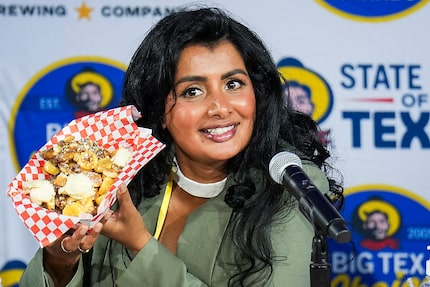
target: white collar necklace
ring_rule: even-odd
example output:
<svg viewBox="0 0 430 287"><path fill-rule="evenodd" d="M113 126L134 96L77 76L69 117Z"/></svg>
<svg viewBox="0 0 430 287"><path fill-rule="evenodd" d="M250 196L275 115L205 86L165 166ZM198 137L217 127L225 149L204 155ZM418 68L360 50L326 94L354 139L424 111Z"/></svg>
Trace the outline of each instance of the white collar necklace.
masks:
<svg viewBox="0 0 430 287"><path fill-rule="evenodd" d="M210 183L200 183L195 181L188 178L182 173L176 160L176 158L174 158L173 170L174 174L173 180L177 183L178 186L186 192L194 196L198 197L207 198L211 198L215 197L221 193L226 183L227 177L218 182Z"/></svg>

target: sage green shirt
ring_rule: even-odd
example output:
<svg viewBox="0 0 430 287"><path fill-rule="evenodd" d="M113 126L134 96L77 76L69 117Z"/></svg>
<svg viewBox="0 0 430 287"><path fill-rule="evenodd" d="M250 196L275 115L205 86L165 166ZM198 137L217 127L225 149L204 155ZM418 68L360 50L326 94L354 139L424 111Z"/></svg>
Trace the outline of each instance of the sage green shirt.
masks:
<svg viewBox="0 0 430 287"><path fill-rule="evenodd" d="M91 286L143 286L166 287L197 286L208 286L227 287L229 278L235 273L234 258L236 252L235 248L228 237L226 231L232 210L224 201L225 191L231 183L227 181L226 186L221 194L209 200L202 206L189 215L183 231L179 239L176 256L169 251L154 238L133 258L129 256L128 251L118 243L101 235L93 248L93 254L91 266ZM274 267L272 277L264 279L264 286L293 287L310 287L310 276L309 267L314 229L301 213L296 204L292 211L282 221L278 221L271 229L271 239L273 244L274 252L278 259L274 261ZM52 281L43 268L43 250L39 249L28 265L21 279L20 286L54 286ZM158 196L143 201L138 207L149 231L155 232L156 223L164 191ZM319 189L324 192L328 192L328 182L324 174L313 164L303 160L303 169ZM83 286L83 266L81 261L76 274L67 286Z"/></svg>

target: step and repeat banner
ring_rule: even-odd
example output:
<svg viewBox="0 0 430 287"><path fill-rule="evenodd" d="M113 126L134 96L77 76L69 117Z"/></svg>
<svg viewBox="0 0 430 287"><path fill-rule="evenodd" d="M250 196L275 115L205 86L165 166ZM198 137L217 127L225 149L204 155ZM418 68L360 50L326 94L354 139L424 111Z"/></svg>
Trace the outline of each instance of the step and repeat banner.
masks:
<svg viewBox="0 0 430 287"><path fill-rule="evenodd" d="M321 125L321 135L331 148L333 157L332 163L343 173L346 190L346 204L342 212L353 232L353 244L339 244L328 240L333 287L367 287L418 286L430 265L430 171L430 52L430 5L427 0L332 0L236 1L221 0L202 3L227 9L238 19L257 32L271 51L281 73L292 83L291 105L310 115ZM0 0L0 163L0 256L0 278L3 286L16 286L20 276L38 247L37 242L19 219L6 192L8 185L35 151L71 120L98 110L116 107L121 97L121 87L125 70L134 51L150 27L160 19L178 7L186 5L188 1L148 0L99 1L91 0Z"/></svg>

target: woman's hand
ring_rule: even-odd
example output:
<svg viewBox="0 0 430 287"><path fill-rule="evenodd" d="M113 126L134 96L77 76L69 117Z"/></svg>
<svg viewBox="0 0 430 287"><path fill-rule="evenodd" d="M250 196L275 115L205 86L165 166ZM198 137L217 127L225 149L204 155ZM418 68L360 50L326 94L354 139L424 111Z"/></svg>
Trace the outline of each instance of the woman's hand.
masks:
<svg viewBox="0 0 430 287"><path fill-rule="evenodd" d="M96 223L90 231L88 226L83 224L77 227L71 236L66 235L62 237L60 243L60 247L63 252L67 254L72 253L78 254L81 253L87 253L93 246L96 240L100 234L102 227L102 223Z"/></svg>
<svg viewBox="0 0 430 287"><path fill-rule="evenodd" d="M101 222L103 223L103 228L101 232L103 235L107 236L120 243L135 254L137 254L151 238L152 236L146 228L141 215L134 205L127 188L125 185L121 185L117 193L117 198L119 206L118 210L109 215L105 216Z"/></svg>
<svg viewBox="0 0 430 287"><path fill-rule="evenodd" d="M102 227L102 223L96 223L90 231L88 226L83 224L77 227L71 235L67 233L50 245L44 248L44 261L43 259L44 268L55 282L55 286L65 286L71 279L76 271L76 268L82 253L88 252L93 246L97 238L100 234Z"/></svg>
<svg viewBox="0 0 430 287"><path fill-rule="evenodd" d="M152 237L146 228L142 218L140 214L132 202L129 192L125 185L121 185L117 193L117 198L119 205L119 209L114 212L108 212L101 221L95 224L92 229L83 224L77 227L72 234L67 233L62 236L52 244L44 248L44 267L55 283L55 286L65 286L71 279L76 271L76 268L82 254L88 252L94 245L98 237L101 233L109 237L123 245L136 255Z"/></svg>

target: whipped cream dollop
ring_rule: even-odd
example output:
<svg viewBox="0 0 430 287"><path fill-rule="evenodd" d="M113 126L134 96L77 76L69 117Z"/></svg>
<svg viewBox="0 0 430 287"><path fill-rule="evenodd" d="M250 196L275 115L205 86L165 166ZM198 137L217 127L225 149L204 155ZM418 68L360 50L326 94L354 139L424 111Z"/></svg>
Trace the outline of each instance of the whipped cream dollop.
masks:
<svg viewBox="0 0 430 287"><path fill-rule="evenodd" d="M132 155L132 153L129 149L122 147L120 147L112 158L112 162L116 165L120 167L124 167L131 159Z"/></svg>
<svg viewBox="0 0 430 287"><path fill-rule="evenodd" d="M55 198L55 190L53 185L47 180L33 180L35 181L30 181L26 183L25 188L29 190L30 192L30 200L39 205L52 202Z"/></svg>
<svg viewBox="0 0 430 287"><path fill-rule="evenodd" d="M59 194L66 194L75 199L79 200L83 200L87 198L93 197L95 194L95 190L93 186L93 181L86 175L82 173L78 173L76 174L71 174L67 176L67 181L65 185L58 190Z"/></svg>

